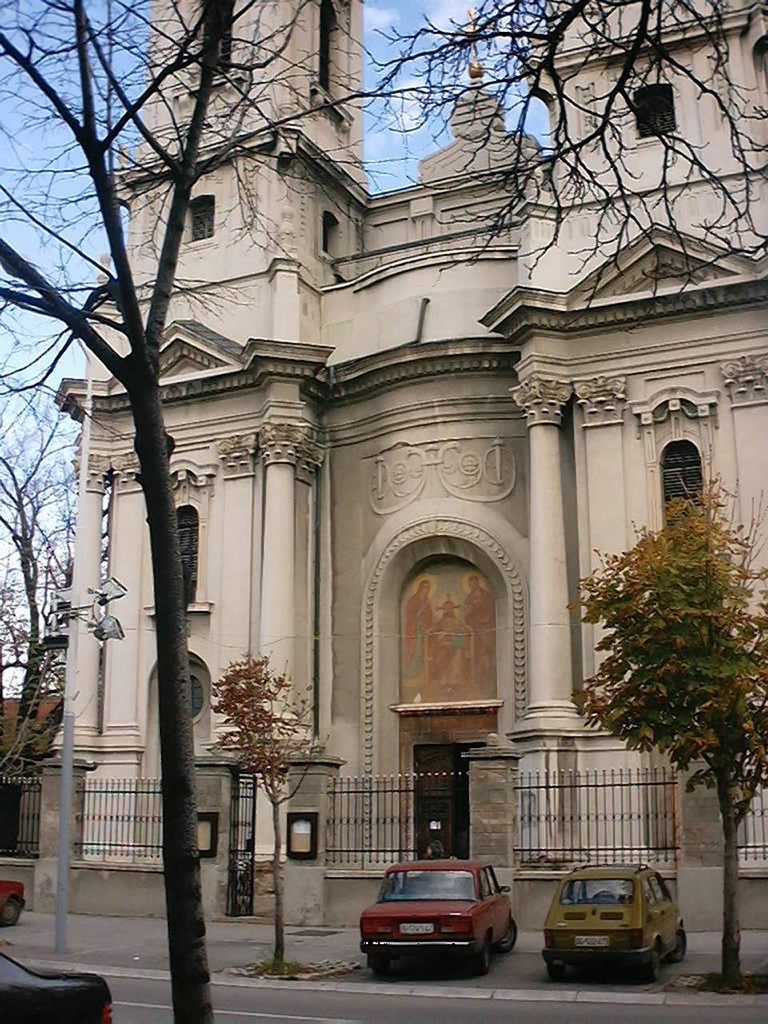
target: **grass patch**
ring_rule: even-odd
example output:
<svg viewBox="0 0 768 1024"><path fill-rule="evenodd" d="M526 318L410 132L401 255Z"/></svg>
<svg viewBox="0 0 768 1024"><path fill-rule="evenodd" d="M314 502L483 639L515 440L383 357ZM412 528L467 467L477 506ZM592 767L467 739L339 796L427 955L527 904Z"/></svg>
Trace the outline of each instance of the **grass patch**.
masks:
<svg viewBox="0 0 768 1024"><path fill-rule="evenodd" d="M700 991L715 992L723 994L740 993L745 994L768 994L768 975L762 975L745 973L741 975L739 986L730 986L725 983L723 975L717 972L711 972L702 976L701 980Z"/></svg>
<svg viewBox="0 0 768 1024"><path fill-rule="evenodd" d="M252 970L254 975L268 977L289 977L300 974L308 969L308 966L297 961L293 961L269 959L260 962L253 965Z"/></svg>

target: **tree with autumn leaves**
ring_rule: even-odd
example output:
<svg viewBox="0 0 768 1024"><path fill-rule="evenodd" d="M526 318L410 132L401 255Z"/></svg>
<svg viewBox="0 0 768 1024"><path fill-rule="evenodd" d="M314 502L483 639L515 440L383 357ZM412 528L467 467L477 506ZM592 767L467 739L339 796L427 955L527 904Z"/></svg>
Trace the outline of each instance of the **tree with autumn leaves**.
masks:
<svg viewBox="0 0 768 1024"><path fill-rule="evenodd" d="M248 656L230 664L222 676L213 686L212 710L223 717L223 725L217 748L233 754L240 770L253 776L271 804L274 841L272 864L274 893L274 937L273 960L276 965L283 963L285 950L281 850L282 846L281 805L292 797L297 787L289 788L288 778L292 768L311 753L314 744L310 706L300 696L287 674L278 674L271 668L269 656L254 657Z"/></svg>
<svg viewBox="0 0 768 1024"><path fill-rule="evenodd" d="M587 721L610 731L638 751L660 750L680 770L691 771L687 787L706 786L717 790L724 846L722 976L727 987L740 983L740 937L738 907L738 830L758 789L768 784L768 569L758 567L757 523L748 528L735 525L729 515L729 497L715 484L697 501L674 501L666 507L666 526L658 532L642 530L632 550L604 558L600 569L581 582L580 604L585 622L604 628L596 649L606 654L594 676L585 683L583 705Z"/></svg>

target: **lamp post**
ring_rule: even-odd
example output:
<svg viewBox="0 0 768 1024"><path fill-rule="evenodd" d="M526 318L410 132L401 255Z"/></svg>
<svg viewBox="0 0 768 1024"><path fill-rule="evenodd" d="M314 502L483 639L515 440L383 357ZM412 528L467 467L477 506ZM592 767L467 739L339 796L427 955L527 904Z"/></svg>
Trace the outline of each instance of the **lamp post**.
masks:
<svg viewBox="0 0 768 1024"><path fill-rule="evenodd" d="M108 614L97 620L94 613L97 605L103 607L111 600L123 596L127 590L117 581L111 578L101 590L87 592L94 596L90 603L84 604L85 588L79 559L75 557L71 594L71 605L67 615L69 623L63 701L59 827L55 921L55 953L64 955L67 945L67 921L69 897L70 851L70 826L73 784L75 703L79 620L83 612L91 609L91 618L87 623L97 640L120 639L123 634L118 620ZM86 355L87 388L81 432L78 483L78 496L79 508L83 509L87 482L93 388L91 372ZM77 556L77 538L75 548Z"/></svg>

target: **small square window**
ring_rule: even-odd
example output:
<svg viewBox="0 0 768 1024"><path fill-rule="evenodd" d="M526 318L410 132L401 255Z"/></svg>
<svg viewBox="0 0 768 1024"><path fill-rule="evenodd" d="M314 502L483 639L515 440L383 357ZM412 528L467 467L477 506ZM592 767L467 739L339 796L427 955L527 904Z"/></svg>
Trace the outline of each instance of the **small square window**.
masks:
<svg viewBox="0 0 768 1024"><path fill-rule="evenodd" d="M212 237L214 233L215 221L215 200L213 196L208 195L196 197L190 201L191 240L196 241Z"/></svg>
<svg viewBox="0 0 768 1024"><path fill-rule="evenodd" d="M676 127L676 122L673 91L671 86L667 84L656 84L645 86L636 90L633 97L633 102L638 134L639 138L644 138L668 134L674 131Z"/></svg>

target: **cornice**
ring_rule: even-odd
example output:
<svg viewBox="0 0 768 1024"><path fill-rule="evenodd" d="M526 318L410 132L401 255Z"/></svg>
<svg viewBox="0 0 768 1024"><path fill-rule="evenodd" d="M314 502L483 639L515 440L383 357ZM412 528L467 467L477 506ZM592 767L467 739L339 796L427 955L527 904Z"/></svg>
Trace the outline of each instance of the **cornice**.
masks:
<svg viewBox="0 0 768 1024"><path fill-rule="evenodd" d="M705 315L711 311L720 312L747 306L756 306L768 302L768 279L717 284L692 290L631 299L627 301L615 299L604 305L592 305L577 309L567 308L565 296L519 287L483 318L482 322L514 343L521 344L530 335L536 332L563 334L604 327L609 328L698 314Z"/></svg>

